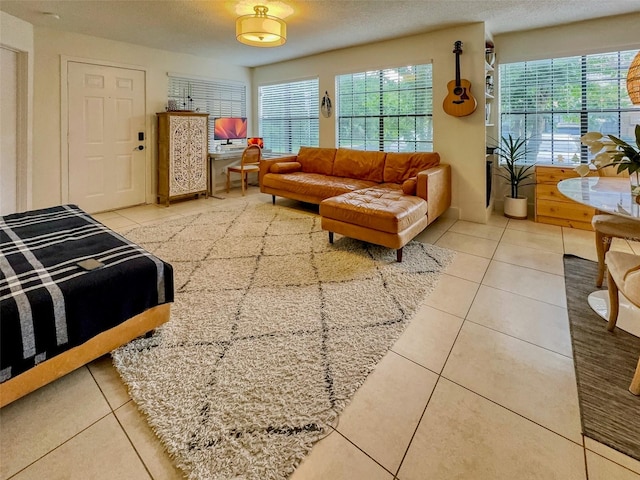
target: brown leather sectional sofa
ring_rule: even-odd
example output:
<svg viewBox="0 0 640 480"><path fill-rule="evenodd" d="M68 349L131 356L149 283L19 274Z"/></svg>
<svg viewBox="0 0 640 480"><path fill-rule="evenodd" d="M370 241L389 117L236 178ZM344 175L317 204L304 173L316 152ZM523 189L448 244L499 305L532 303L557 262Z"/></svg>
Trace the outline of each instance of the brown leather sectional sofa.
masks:
<svg viewBox="0 0 640 480"><path fill-rule="evenodd" d="M398 153L310 147L301 147L297 155L271 159L263 159L260 164L259 180L261 192L271 194L275 204L275 197L279 196L320 205L322 228L329 231L329 238L332 243L334 232L339 234L392 248L398 249L398 261L402 260L402 247L450 207L451 199L451 172L449 164L440 164L439 153Z"/></svg>

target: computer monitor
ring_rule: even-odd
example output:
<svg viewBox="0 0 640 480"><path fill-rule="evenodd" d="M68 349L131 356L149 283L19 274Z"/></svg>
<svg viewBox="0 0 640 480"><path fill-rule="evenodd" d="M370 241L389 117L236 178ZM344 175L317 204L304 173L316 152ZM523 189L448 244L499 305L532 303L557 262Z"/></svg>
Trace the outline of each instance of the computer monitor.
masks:
<svg viewBox="0 0 640 480"><path fill-rule="evenodd" d="M230 144L231 140L247 138L247 117L223 117L214 119L214 140L226 140L226 144Z"/></svg>

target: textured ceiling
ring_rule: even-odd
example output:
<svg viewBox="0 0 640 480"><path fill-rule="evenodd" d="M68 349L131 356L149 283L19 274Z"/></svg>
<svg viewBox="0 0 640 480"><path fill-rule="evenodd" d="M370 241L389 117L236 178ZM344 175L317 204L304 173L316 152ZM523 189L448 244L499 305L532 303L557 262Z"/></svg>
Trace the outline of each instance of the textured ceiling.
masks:
<svg viewBox="0 0 640 480"><path fill-rule="evenodd" d="M258 66L332 50L429 31L472 22L485 21L488 31L494 34L556 25L595 18L640 11L640 2L636 0L302 0L212 0L208 1L190 0L151 1L147 0L63 0L0 0L0 9L35 25L127 42L160 49L214 58L241 66ZM271 14L284 18L287 22L288 40L283 47L259 48L242 45L235 40L235 18L240 15L253 13L253 4L267 4ZM51 12L60 16L59 20L42 12Z"/></svg>

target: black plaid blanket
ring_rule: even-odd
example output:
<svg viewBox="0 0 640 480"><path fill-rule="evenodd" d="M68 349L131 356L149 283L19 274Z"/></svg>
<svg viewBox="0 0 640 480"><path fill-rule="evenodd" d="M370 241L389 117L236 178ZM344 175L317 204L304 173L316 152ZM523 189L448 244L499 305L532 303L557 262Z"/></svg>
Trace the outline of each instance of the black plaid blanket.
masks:
<svg viewBox="0 0 640 480"><path fill-rule="evenodd" d="M4 382L41 362L78 345L97 335L154 306L173 301L173 274L172 267L108 228L73 204L0 217L0 382ZM94 259L105 265L93 270L86 270L77 263L88 259Z"/></svg>

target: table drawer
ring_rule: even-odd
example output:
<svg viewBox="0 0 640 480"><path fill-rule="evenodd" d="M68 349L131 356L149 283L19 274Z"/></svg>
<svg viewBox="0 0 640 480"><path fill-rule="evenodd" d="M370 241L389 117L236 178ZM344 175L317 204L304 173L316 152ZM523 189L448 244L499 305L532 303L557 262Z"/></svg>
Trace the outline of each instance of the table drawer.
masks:
<svg viewBox="0 0 640 480"><path fill-rule="evenodd" d="M584 206L572 201L567 202L547 201L538 201L536 204L536 216L563 218L564 219L590 223L593 215L595 214L595 209L585 206Z"/></svg>
<svg viewBox="0 0 640 480"><path fill-rule="evenodd" d="M536 202L541 201L552 201L570 203L575 204L576 202L566 197L560 193L558 189L556 184L552 185L546 184L536 184Z"/></svg>
<svg viewBox="0 0 640 480"><path fill-rule="evenodd" d="M540 216L536 217L536 222L541 223L555 225L565 227L575 228L585 230L594 231L590 222L584 222L575 220L571 220L563 218Z"/></svg>
<svg viewBox="0 0 640 480"><path fill-rule="evenodd" d="M536 183L556 184L560 181L565 179L578 177L579 175L574 171L575 166L570 166L565 167L547 166L536 166ZM591 171L588 176L597 176L597 171Z"/></svg>

